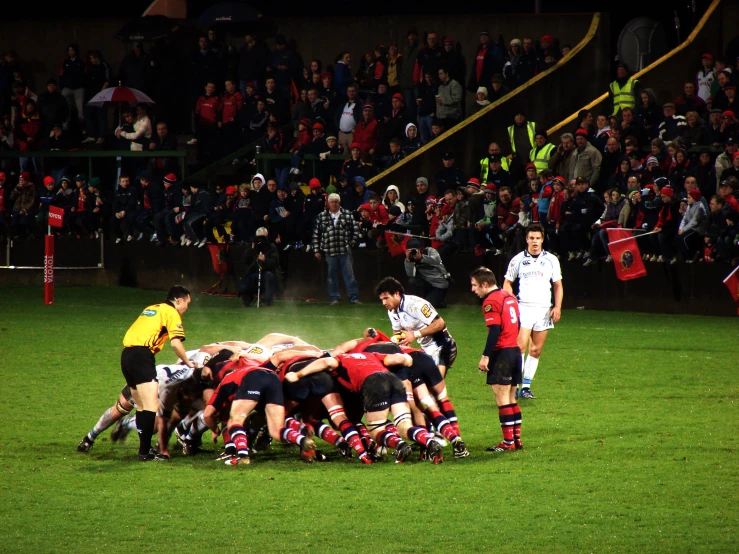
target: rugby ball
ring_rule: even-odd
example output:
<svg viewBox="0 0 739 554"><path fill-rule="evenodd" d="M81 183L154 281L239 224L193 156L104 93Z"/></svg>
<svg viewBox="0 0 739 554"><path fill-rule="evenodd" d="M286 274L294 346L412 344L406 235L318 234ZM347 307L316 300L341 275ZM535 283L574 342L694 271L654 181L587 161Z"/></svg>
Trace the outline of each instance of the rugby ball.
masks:
<svg viewBox="0 0 739 554"><path fill-rule="evenodd" d="M399 342L405 338L406 334L404 331L396 331L390 338L391 342L398 344Z"/></svg>

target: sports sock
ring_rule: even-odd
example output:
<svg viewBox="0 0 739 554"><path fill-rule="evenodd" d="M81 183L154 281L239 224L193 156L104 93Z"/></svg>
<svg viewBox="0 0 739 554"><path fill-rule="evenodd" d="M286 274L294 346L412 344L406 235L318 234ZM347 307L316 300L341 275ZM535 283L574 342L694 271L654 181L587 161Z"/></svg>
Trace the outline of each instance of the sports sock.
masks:
<svg viewBox="0 0 739 554"><path fill-rule="evenodd" d="M203 413L201 410L198 415L193 421L190 429L188 439L193 440L198 440L207 429L208 431L208 427L203 418Z"/></svg>
<svg viewBox="0 0 739 554"><path fill-rule="evenodd" d="M514 424L513 425L513 433L515 441L520 441L521 437L521 425L522 419L520 407L516 404L512 404L512 412Z"/></svg>
<svg viewBox="0 0 739 554"><path fill-rule="evenodd" d="M358 431L354 425L349 420L345 420L338 425L341 433L352 449L356 451L359 456L366 452Z"/></svg>
<svg viewBox="0 0 739 554"><path fill-rule="evenodd" d="M439 400L439 406L442 413L452 426L457 434L460 435L457 416L453 405L448 398L443 398L445 399Z"/></svg>
<svg viewBox="0 0 739 554"><path fill-rule="evenodd" d="M523 388L529 388L537 370L539 359L533 357L529 355L526 360L524 367L523 384Z"/></svg>
<svg viewBox="0 0 739 554"><path fill-rule="evenodd" d="M390 422L389 421L386 425L386 428L389 432L400 435L399 434L399 432L394 423Z"/></svg>
<svg viewBox="0 0 739 554"><path fill-rule="evenodd" d="M300 432L304 429L304 424L293 417L289 416L285 418L284 426L295 431Z"/></svg>
<svg viewBox="0 0 739 554"><path fill-rule="evenodd" d="M295 430L285 427L280 430L280 436L283 443L290 444L296 444L301 447L302 447L306 439L306 437Z"/></svg>
<svg viewBox="0 0 739 554"><path fill-rule="evenodd" d="M237 455L242 456L247 456L249 455L247 434L243 426L239 424L236 424L229 426L228 430L237 451Z"/></svg>
<svg viewBox="0 0 739 554"><path fill-rule="evenodd" d="M113 418L111 414L113 408L108 408L101 416L99 420L88 434L88 438L93 441L105 430L114 424Z"/></svg>
<svg viewBox="0 0 739 554"><path fill-rule="evenodd" d="M377 442L382 446L387 446L385 447L396 449L399 444L403 442L400 436L396 433L391 432L386 429L378 434Z"/></svg>
<svg viewBox="0 0 739 554"><path fill-rule="evenodd" d="M526 355L523 353L521 354L521 358L522 362L521 365L522 371L525 366Z"/></svg>
<svg viewBox="0 0 739 554"><path fill-rule="evenodd" d="M507 444L513 444L514 438L514 429L513 429L515 418L513 414L513 405L505 405L499 407L499 419L503 436L503 442Z"/></svg>
<svg viewBox="0 0 739 554"><path fill-rule="evenodd" d="M317 435L323 440L330 444L335 445L342 439L342 436L325 423L321 422L313 426L317 428Z"/></svg>
<svg viewBox="0 0 739 554"><path fill-rule="evenodd" d="M129 431L133 431L138 429L136 421L136 414L127 416L122 420L121 425Z"/></svg>
<svg viewBox="0 0 739 554"><path fill-rule="evenodd" d="M438 431L444 438L450 442L452 442L460 436L455 431L448 420L437 410L430 410L430 414L433 420L434 425Z"/></svg>
<svg viewBox="0 0 739 554"><path fill-rule="evenodd" d="M156 413L152 411L143 410L137 412L135 417L137 430L138 430L140 443L139 448L139 454L145 455L148 454L151 448L151 442L154 431L156 417Z"/></svg>
<svg viewBox="0 0 739 554"><path fill-rule="evenodd" d="M425 428L418 426L413 426L408 431L408 437L415 442L423 446L427 446L428 442L433 438L433 434L428 432Z"/></svg>
<svg viewBox="0 0 739 554"><path fill-rule="evenodd" d="M228 427L223 427L221 436L225 446L228 446L229 444L233 444L233 441Z"/></svg>

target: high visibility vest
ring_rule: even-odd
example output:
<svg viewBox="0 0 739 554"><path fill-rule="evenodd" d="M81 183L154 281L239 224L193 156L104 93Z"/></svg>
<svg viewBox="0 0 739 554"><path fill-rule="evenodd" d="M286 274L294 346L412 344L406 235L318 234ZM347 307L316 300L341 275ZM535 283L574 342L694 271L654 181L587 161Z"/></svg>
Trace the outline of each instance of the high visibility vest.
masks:
<svg viewBox="0 0 739 554"><path fill-rule="evenodd" d="M634 91L635 79L629 78L624 85L622 89L616 80L610 84L610 89L613 96L613 101L614 107L612 115L617 115L618 112L624 108L628 107L633 109L635 107L635 103L633 91Z"/></svg>
<svg viewBox="0 0 739 554"><path fill-rule="evenodd" d="M480 159L480 182L485 184L489 171L489 156ZM509 160L505 157L501 157L501 168L506 171L509 171L510 164Z"/></svg>
<svg viewBox="0 0 739 554"><path fill-rule="evenodd" d="M537 173L539 173L545 169L548 169L548 162L555 148L553 144L548 143L541 148L534 147L531 151L529 156L531 161L536 167Z"/></svg>
<svg viewBox="0 0 739 554"><path fill-rule="evenodd" d="M526 122L530 143L533 149L535 145L535 128L536 130L535 122L531 121ZM508 126L508 130L512 151L516 155L516 147L514 141L514 135L515 125Z"/></svg>

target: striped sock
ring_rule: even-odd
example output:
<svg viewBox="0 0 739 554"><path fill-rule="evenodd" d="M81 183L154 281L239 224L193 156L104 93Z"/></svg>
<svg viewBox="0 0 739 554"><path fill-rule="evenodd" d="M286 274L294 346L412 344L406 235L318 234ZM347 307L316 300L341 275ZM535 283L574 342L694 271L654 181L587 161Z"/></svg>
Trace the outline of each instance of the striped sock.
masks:
<svg viewBox="0 0 739 554"><path fill-rule="evenodd" d="M513 414L513 405L505 405L499 407L499 419L502 430L503 438L503 442L507 444L513 444L514 440L514 425L515 417Z"/></svg>

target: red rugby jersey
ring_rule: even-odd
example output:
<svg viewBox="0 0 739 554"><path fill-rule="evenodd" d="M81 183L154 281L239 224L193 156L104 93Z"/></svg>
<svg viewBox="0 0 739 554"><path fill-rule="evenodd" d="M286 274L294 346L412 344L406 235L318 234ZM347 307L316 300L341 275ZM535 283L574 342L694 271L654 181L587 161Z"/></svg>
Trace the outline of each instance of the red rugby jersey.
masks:
<svg viewBox="0 0 739 554"><path fill-rule="evenodd" d="M519 309L516 297L503 289L498 288L489 293L483 301L482 308L486 326L500 325L501 331L495 349L518 347L517 338L519 331L520 324L519 319Z"/></svg>
<svg viewBox="0 0 739 554"><path fill-rule="evenodd" d="M365 380L374 373L389 372L382 361L386 355L370 353L352 353L335 356L340 365L336 370L332 372L342 386L353 392L359 392Z"/></svg>

